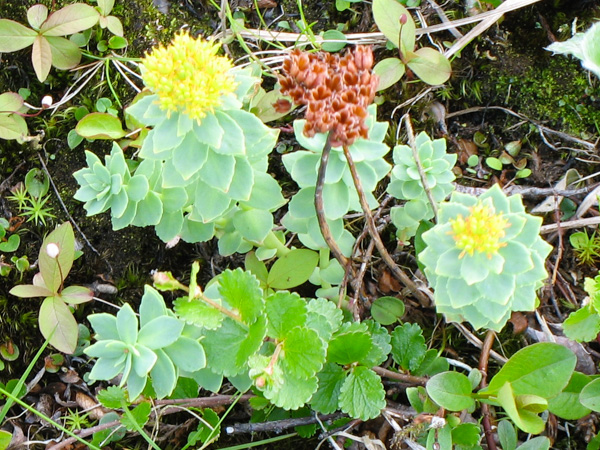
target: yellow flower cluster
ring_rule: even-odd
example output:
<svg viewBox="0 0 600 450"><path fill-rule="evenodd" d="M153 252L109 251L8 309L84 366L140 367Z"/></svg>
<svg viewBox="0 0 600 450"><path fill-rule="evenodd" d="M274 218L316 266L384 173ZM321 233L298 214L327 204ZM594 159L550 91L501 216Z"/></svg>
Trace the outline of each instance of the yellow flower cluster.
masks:
<svg viewBox="0 0 600 450"><path fill-rule="evenodd" d="M193 39L186 31L176 35L170 45L166 47L161 46L154 49L142 59L142 77L147 88L158 95L161 109L166 110L168 116L174 111L183 112L199 122L209 112L222 103L222 96L234 92L236 85L233 76L228 72L232 67L232 63L228 58L217 55L220 45L200 39Z"/></svg>
<svg viewBox="0 0 600 450"><path fill-rule="evenodd" d="M452 227L450 234L452 234L458 248L463 250L459 257L461 258L466 254L472 256L475 251L479 253L486 253L489 258L501 248L507 244L499 241L505 236L505 229L510 226L508 220L502 217L502 213L496 214L493 208L480 203L475 206L470 208L470 215L465 218L460 215L455 219L449 221Z"/></svg>

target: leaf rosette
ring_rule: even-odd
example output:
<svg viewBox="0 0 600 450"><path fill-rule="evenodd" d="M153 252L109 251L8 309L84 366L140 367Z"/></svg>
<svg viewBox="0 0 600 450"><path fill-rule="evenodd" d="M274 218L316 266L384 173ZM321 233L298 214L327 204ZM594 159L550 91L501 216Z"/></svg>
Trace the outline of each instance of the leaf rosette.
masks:
<svg viewBox="0 0 600 450"><path fill-rule="evenodd" d="M391 173L391 180L386 191L398 199L408 200L403 206L392 207L391 217L393 224L398 228L398 235L401 240L405 240L415 235L420 222L434 217L434 213L427 196L426 190L423 184L417 163L414 158L412 150L408 145L398 145L393 150L394 167ZM415 139L415 145L426 183L433 200L437 203L442 202L454 189L452 183L455 178L452 169L456 162L457 154L446 154L446 139L431 140L425 132L421 132Z"/></svg>
<svg viewBox="0 0 600 450"><path fill-rule="evenodd" d="M479 198L467 194L453 193L450 201L440 206L437 225L422 235L426 248L419 255L426 277L435 291L435 302L437 311L444 314L447 320L457 322L468 321L477 329L484 327L498 331L502 329L513 311L532 311L537 305L536 290L540 288L547 277L544 262L552 248L539 235L541 219L526 213L520 196L507 197L496 184Z"/></svg>

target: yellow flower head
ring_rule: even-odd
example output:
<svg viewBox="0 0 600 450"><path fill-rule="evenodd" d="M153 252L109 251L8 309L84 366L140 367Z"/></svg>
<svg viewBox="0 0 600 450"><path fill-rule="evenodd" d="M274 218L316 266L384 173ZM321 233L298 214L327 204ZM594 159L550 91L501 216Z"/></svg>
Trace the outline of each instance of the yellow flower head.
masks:
<svg viewBox="0 0 600 450"><path fill-rule="evenodd" d="M492 207L479 203L477 205L470 208L470 215L464 218L460 215L455 219L451 219L450 222L452 229L448 234L452 234L458 248L463 250L459 257L461 258L466 254L472 255L476 251L479 253L486 253L489 258L507 243L499 242L505 235L505 229L510 226L508 220L502 217L502 213L496 214Z"/></svg>
<svg viewBox="0 0 600 450"><path fill-rule="evenodd" d="M232 67L231 61L225 57L216 55L221 45L199 39L194 39L185 31L175 36L171 44L166 47L161 46L154 49L143 58L142 65L142 77L147 88L158 95L161 109L166 110L169 117L172 111L182 112L199 121L222 103L222 96L233 92L236 87L234 77L228 72Z"/></svg>

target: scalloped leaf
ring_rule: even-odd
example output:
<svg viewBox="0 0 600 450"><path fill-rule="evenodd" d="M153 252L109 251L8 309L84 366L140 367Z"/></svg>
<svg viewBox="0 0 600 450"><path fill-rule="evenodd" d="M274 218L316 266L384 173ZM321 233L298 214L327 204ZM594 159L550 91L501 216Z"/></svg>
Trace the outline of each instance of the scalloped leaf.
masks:
<svg viewBox="0 0 600 450"><path fill-rule="evenodd" d="M219 292L224 300L233 308L237 310L245 323L250 324L254 323L263 313L265 304L259 283L255 276L250 273L239 268L233 271L229 270L224 271L219 277Z"/></svg>
<svg viewBox="0 0 600 450"><path fill-rule="evenodd" d="M339 402L340 408L343 412L348 413L351 417L358 418L365 421L379 416L382 409L386 406L385 397L385 391L380 378L374 371L364 366L357 366L349 373L340 390Z"/></svg>

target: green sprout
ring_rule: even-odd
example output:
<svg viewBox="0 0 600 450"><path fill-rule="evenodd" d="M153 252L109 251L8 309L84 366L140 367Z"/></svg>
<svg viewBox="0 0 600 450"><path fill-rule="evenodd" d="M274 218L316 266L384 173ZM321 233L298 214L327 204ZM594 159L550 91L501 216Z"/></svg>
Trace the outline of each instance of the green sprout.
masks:
<svg viewBox="0 0 600 450"><path fill-rule="evenodd" d="M600 256L600 238L596 236L595 232L589 237L586 231L573 233L569 238L569 240L577 257L582 265L592 265Z"/></svg>

